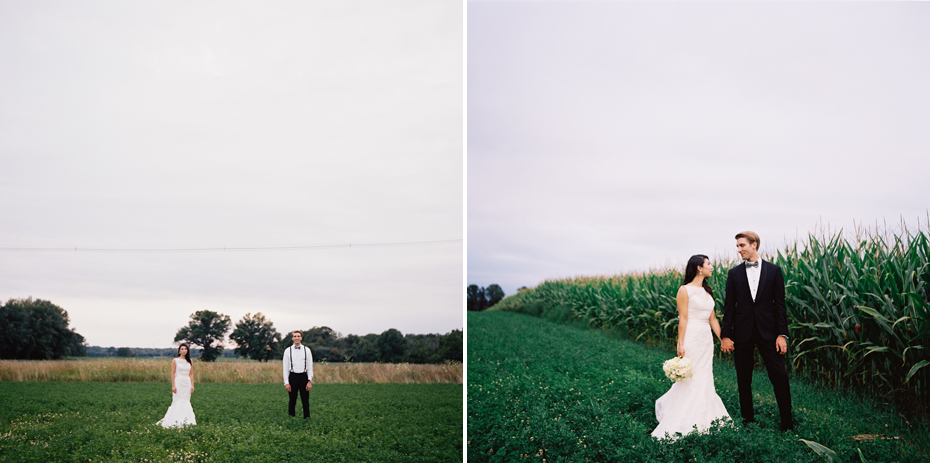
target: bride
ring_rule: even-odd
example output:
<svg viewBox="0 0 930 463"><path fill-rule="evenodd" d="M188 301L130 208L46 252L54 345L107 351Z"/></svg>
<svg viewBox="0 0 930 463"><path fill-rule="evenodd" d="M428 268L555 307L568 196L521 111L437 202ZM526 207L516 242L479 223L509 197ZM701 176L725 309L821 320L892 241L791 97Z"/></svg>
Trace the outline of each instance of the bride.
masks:
<svg viewBox="0 0 930 463"><path fill-rule="evenodd" d="M194 392L193 377L191 373L192 365L188 343L181 343L178 349L178 354L171 362L172 403L162 420L156 422L164 428L179 427L190 425L196 425L196 419L190 401L191 394Z"/></svg>
<svg viewBox="0 0 930 463"><path fill-rule="evenodd" d="M662 438L667 434L675 440L675 433L688 434L696 425L699 432L707 431L713 420L721 418L731 419L715 389L712 367L714 345L711 330L719 339L720 328L714 309L715 303L712 289L705 280L712 275L713 268L706 255L695 255L690 258L686 267L684 282L677 294L679 322L677 355L691 361L692 376L676 383L656 401L655 412L659 424L651 433L653 437Z"/></svg>

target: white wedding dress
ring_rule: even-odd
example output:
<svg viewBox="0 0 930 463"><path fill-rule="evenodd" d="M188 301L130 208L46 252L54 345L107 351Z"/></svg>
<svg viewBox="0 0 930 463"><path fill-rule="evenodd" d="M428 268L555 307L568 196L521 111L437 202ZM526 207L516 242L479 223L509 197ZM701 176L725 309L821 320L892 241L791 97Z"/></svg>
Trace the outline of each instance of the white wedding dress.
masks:
<svg viewBox="0 0 930 463"><path fill-rule="evenodd" d="M704 289L685 285L688 295L688 323L686 328L684 342L685 358L690 360L692 367L692 377L674 383L670 389L656 401L655 412L659 424L651 434L655 437L662 438L667 434L675 438L675 433L688 434L696 424L699 432L707 431L712 421L721 418L731 419L715 389L713 374L713 334L708 320L714 309L714 300Z"/></svg>
<svg viewBox="0 0 930 463"><path fill-rule="evenodd" d="M196 419L190 402L192 382L190 377L191 365L183 358L175 358L175 375L174 386L178 392L172 394L172 403L162 420L156 423L166 428L181 427L188 425L196 425Z"/></svg>

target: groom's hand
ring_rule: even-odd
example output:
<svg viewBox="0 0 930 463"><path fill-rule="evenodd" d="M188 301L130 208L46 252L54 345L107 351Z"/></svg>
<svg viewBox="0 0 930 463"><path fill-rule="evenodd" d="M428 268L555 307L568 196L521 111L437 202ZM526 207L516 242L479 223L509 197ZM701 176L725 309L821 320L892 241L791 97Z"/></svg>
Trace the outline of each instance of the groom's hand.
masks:
<svg viewBox="0 0 930 463"><path fill-rule="evenodd" d="M728 353L732 352L734 348L734 344L732 340L730 338L726 337L725 338L721 338L721 351L724 353Z"/></svg>
<svg viewBox="0 0 930 463"><path fill-rule="evenodd" d="M309 391L312 387L312 383L308 382L306 386L306 390Z"/></svg>
<svg viewBox="0 0 930 463"><path fill-rule="evenodd" d="M286 383L285 388L287 392L291 392L291 388L290 384L287 384Z"/></svg>
<svg viewBox="0 0 930 463"><path fill-rule="evenodd" d="M779 354L784 355L787 351L787 344L786 340L784 336L778 336L776 340L776 350Z"/></svg>

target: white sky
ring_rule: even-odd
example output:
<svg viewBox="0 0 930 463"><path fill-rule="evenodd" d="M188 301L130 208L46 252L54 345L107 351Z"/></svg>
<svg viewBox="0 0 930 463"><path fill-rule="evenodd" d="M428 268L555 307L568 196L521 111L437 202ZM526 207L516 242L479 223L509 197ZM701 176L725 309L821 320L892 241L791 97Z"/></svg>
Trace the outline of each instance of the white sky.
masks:
<svg viewBox="0 0 930 463"><path fill-rule="evenodd" d="M454 2L419 1L261 2L197 1L82 1L0 2L0 237L0 247L167 248L355 244L463 239L463 111L464 99L463 6ZM74 328L93 346L167 347L193 311L207 309L230 315L234 324L246 313L263 312L280 332L326 325L344 334L365 334L395 328L405 333L443 333L462 328L463 242L445 244L296 250L176 253L39 252L0 250L0 299L32 297L49 300L68 311Z"/></svg>
<svg viewBox="0 0 930 463"><path fill-rule="evenodd" d="M468 2L468 123L467 281L479 285L500 284L508 295L549 278L613 274L683 265L693 253L736 257L733 236L746 228L760 233L764 250L778 247L823 227L851 230L854 223L899 225L903 217L912 230L926 230L930 197L930 27L930 2L477 2Z"/></svg>

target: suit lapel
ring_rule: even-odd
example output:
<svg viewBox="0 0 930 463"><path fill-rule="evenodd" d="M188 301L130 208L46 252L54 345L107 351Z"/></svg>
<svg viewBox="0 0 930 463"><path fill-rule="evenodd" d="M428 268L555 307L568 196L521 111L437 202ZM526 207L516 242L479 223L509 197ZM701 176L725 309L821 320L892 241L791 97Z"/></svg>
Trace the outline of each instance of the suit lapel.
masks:
<svg viewBox="0 0 930 463"><path fill-rule="evenodd" d="M742 263L737 267L739 276L741 281L740 284L744 293L748 295L750 300L752 300L751 291L749 284L745 263Z"/></svg>
<svg viewBox="0 0 930 463"><path fill-rule="evenodd" d="M762 260L761 262L759 282L758 287L756 293L756 301L760 300L761 295L764 289L765 284L767 279L766 278L767 274L768 262Z"/></svg>

